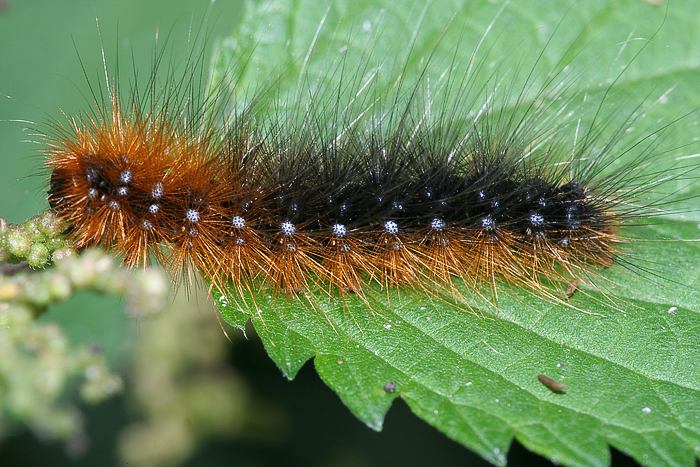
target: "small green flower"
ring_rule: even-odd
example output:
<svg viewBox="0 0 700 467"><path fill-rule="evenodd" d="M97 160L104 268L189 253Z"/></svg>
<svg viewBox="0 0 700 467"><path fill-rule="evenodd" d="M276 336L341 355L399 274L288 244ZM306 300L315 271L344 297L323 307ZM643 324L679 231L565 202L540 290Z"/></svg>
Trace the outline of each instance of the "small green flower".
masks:
<svg viewBox="0 0 700 467"><path fill-rule="evenodd" d="M29 253L32 244L30 236L28 236L24 229L19 226L10 226L6 234L6 248L10 254L18 258L25 258Z"/></svg>
<svg viewBox="0 0 700 467"><path fill-rule="evenodd" d="M30 266L38 268L44 266L48 263L49 259L49 250L47 246L43 243L35 243L30 246L29 252L27 255L27 261Z"/></svg>

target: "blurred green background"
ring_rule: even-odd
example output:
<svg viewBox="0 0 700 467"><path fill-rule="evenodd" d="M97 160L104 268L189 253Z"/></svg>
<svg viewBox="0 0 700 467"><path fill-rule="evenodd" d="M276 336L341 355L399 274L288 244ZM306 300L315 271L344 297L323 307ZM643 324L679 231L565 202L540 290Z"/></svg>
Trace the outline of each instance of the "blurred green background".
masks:
<svg viewBox="0 0 700 467"><path fill-rule="evenodd" d="M203 356L208 373L236 383L230 395L243 404L226 421L232 425L218 427L195 441L162 434L144 434L143 439L163 452L189 442L196 444L185 465L302 465L307 466L482 465L482 460L413 416L400 400L389 413L383 433L374 433L351 415L332 392L321 383L310 364L305 367L292 385L284 380L252 332L247 340L229 332L233 342L227 341L207 303L204 292L181 302L180 308L201 320L207 331L188 335L188 326L172 325L174 310L157 317L170 323L136 322L123 314L118 301L83 294L65 305L53 308L42 320L59 322L74 344L98 342L114 366L134 375L158 371L161 360L154 358L138 367L131 353L149 354L155 349L143 346L143 341L171 343L176 355L180 338L195 346L218 348L224 354L214 364ZM31 129L65 113L69 115L86 108L85 81L78 58L80 56L91 79L97 79L101 66L100 48L95 18L100 19L102 40L108 50L128 59L132 50L137 52L137 67L146 73L155 32L173 30L173 37L179 38L209 10L209 27L215 37L232 32L245 7L243 0L212 2L208 0L9 0L0 3L0 120L0 216L16 223L46 208L45 190L46 178L41 171L42 160ZM98 407L86 409L90 443L81 457L76 457L60 443L44 443L24 431L0 441L0 466L62 465L123 465L127 462L119 447L126 428L144 417L144 399L158 399L166 388L158 385L142 386L132 377L124 395ZM214 414L229 403L208 395L205 385L204 408L182 414L177 423L195 425L207 410ZM512 465L547 463L515 444L508 457ZM177 381L186 382L203 364L195 359L179 371ZM38 125L16 122L12 120L34 121ZM164 412L155 409L150 415L161 416ZM165 329L157 339L155 329ZM613 460L624 461L616 452Z"/></svg>

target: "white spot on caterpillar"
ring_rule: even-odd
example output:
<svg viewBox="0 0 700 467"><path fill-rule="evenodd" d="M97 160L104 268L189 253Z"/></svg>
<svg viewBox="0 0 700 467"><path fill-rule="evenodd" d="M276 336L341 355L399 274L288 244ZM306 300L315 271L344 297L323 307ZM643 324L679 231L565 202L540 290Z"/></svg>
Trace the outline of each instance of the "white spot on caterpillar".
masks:
<svg viewBox="0 0 700 467"><path fill-rule="evenodd" d="M120 206L119 207L119 203L115 200L110 200L108 203L109 208L110 208L113 210L118 210Z"/></svg>
<svg viewBox="0 0 700 467"><path fill-rule="evenodd" d="M246 226L246 222L244 218L240 216L233 216L231 222L231 223L234 228L241 229L245 227Z"/></svg>
<svg viewBox="0 0 700 467"><path fill-rule="evenodd" d="M245 244L246 243L244 238L238 237L237 236L234 240L234 244L238 246L241 246Z"/></svg>
<svg viewBox="0 0 700 467"><path fill-rule="evenodd" d="M94 200L97 198L98 194L98 190L94 188L90 188L87 192L87 195L89 199Z"/></svg>
<svg viewBox="0 0 700 467"><path fill-rule="evenodd" d="M347 243L343 243L340 247L340 251L344 253L350 252L351 250L351 246Z"/></svg>
<svg viewBox="0 0 700 467"><path fill-rule="evenodd" d="M384 223L384 230L388 233L392 235L396 235L399 233L399 229L398 225L395 221L389 220Z"/></svg>
<svg viewBox="0 0 700 467"><path fill-rule="evenodd" d="M332 227L332 232L335 237L345 237L347 234L347 229L345 225L341 224L334 224Z"/></svg>
<svg viewBox="0 0 700 467"><path fill-rule="evenodd" d="M148 220L144 219L141 224L142 228L146 230L152 230L153 226L153 224Z"/></svg>
<svg viewBox="0 0 700 467"><path fill-rule="evenodd" d="M293 253L297 251L297 247L296 244L292 243L287 243L286 246L287 251Z"/></svg>
<svg viewBox="0 0 700 467"><path fill-rule="evenodd" d="M125 196L128 194L128 190L127 187L122 186L118 188L117 193L120 196Z"/></svg>
<svg viewBox="0 0 700 467"><path fill-rule="evenodd" d="M444 220L440 218L433 218L431 222L431 229L437 231L442 231L446 228L446 224Z"/></svg>
<svg viewBox="0 0 700 467"><path fill-rule="evenodd" d="M187 209L185 214L185 218L188 222L193 223L198 223L200 220L200 216L199 212L193 209Z"/></svg>
<svg viewBox="0 0 700 467"><path fill-rule="evenodd" d="M86 179L89 183L95 182L96 181L98 177L98 172L96 168L91 167L86 169L85 173Z"/></svg>
<svg viewBox="0 0 700 467"><path fill-rule="evenodd" d="M544 225L544 216L538 213L531 213L529 217L529 221L531 225L538 227Z"/></svg>
<svg viewBox="0 0 700 467"><path fill-rule="evenodd" d="M296 232L296 227L291 222L287 221L281 223L280 228L282 235L287 236L293 236Z"/></svg>
<svg viewBox="0 0 700 467"><path fill-rule="evenodd" d="M132 172L129 170L125 170L120 173L120 180L122 184L129 184L132 180Z"/></svg>
<svg viewBox="0 0 700 467"><path fill-rule="evenodd" d="M157 182L153 185L151 196L152 194L152 198L157 200L161 198L163 198L162 197L164 193L164 187L162 183L163 182Z"/></svg>
<svg viewBox="0 0 700 467"><path fill-rule="evenodd" d="M650 407L646 406L642 408L642 412L645 414L648 414L652 412L652 409Z"/></svg>
<svg viewBox="0 0 700 467"><path fill-rule="evenodd" d="M149 213L153 215L157 214L159 212L160 208L159 204L151 204L148 209Z"/></svg>
<svg viewBox="0 0 700 467"><path fill-rule="evenodd" d="M495 231L496 229L496 223L492 217L492 216L489 215L484 217L481 220L481 224L483 229L491 231Z"/></svg>

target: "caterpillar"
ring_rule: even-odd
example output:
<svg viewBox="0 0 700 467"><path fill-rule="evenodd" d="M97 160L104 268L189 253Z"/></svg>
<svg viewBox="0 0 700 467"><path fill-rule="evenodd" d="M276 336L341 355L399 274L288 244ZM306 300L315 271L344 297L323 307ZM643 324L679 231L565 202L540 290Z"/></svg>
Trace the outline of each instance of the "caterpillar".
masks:
<svg viewBox="0 0 700 467"><path fill-rule="evenodd" d="M105 94L94 94L93 111L54 125L45 153L50 179L48 202L67 226L76 247L100 245L122 255L129 266L145 266L153 255L176 275L198 271L220 290L233 289L240 298L264 288L295 295L319 288L332 296L352 293L363 296L373 289L456 293L458 282L479 295L485 285L497 297L498 283L512 283L549 298L557 296L544 284L594 276L596 267L628 262L622 251L629 239L620 230L665 207L668 197L648 201L647 196L668 180L686 176L695 167L677 167L660 172L652 167L665 126L627 142L623 136L639 118L639 112L623 113L621 121L597 116L607 97L603 96L586 122L577 114L582 96L566 94L571 83L556 69L535 93L535 103L514 111L503 110L503 87L522 99L532 82L506 86L473 55L465 66L447 64L448 77L435 86L428 77L434 62L424 56L424 67L415 80L402 75L389 90L377 90L365 77L371 70L353 70L343 59L329 68L338 81L320 88L301 80L291 99L265 87L241 103L229 91L231 80L224 79L212 88L202 85L203 55L192 57L178 77L167 77L163 86L155 86L160 68L155 65L145 93L135 84L125 91L107 77ZM576 137L573 148L557 138L573 128Z"/></svg>

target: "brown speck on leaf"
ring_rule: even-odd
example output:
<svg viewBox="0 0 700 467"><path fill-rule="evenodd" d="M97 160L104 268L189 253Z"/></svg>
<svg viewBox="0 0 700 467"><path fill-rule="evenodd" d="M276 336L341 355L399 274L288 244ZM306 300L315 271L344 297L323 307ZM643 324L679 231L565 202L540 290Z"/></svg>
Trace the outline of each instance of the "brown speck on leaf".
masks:
<svg viewBox="0 0 700 467"><path fill-rule="evenodd" d="M575 294L578 289L579 285L579 281L576 279L572 279L569 283L566 291L564 295L565 299L569 299Z"/></svg>
<svg viewBox="0 0 700 467"><path fill-rule="evenodd" d="M564 393L566 389L566 385L551 378L543 374L541 374L536 377L541 383L553 392L559 394Z"/></svg>
<svg viewBox="0 0 700 467"><path fill-rule="evenodd" d="M394 393L396 390L396 384L392 382L389 382L384 385L384 391L388 393Z"/></svg>

